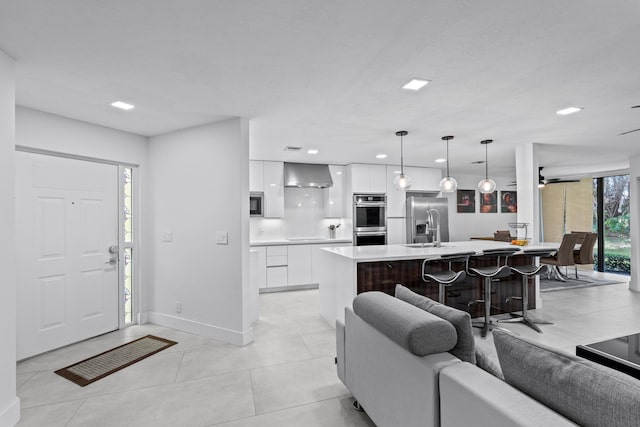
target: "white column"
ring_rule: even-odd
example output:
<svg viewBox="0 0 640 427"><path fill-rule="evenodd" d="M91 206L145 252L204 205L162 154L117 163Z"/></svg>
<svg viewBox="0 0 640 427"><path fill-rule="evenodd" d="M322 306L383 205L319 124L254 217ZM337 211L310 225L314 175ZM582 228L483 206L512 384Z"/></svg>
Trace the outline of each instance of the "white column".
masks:
<svg viewBox="0 0 640 427"><path fill-rule="evenodd" d="M638 180L640 179L640 156L630 157L630 166L629 170L630 180L630 226L631 248L631 276L629 286L632 291L640 292L640 285L639 277L640 273L635 266L640 266L640 252L638 249L640 242L640 227L635 227L636 221L640 214L640 184Z"/></svg>
<svg viewBox="0 0 640 427"><path fill-rule="evenodd" d="M14 231L14 176L15 160L14 156L15 136L15 70L14 61L0 50L0 198L2 205L0 212L0 243L0 269L2 276L0 283L0 325L3 342L0 348L0 426L13 426L20 420L20 402L16 395L16 285Z"/></svg>
<svg viewBox="0 0 640 427"><path fill-rule="evenodd" d="M541 227L540 191L538 187L539 171L539 164L537 152L537 144L533 143L529 143L516 147L516 171L518 202L518 208L517 221L528 223L528 237L532 238L532 243L536 243L542 241ZM541 309L542 305L542 300L540 295L539 276L536 276L536 289L535 293L536 307Z"/></svg>
<svg viewBox="0 0 640 427"><path fill-rule="evenodd" d="M532 238L532 243L536 243L541 241L541 223L540 206L539 187L538 189L539 164L537 152L537 144L530 143L516 147L516 171L518 202L518 208L517 221L520 222L528 223L528 237Z"/></svg>

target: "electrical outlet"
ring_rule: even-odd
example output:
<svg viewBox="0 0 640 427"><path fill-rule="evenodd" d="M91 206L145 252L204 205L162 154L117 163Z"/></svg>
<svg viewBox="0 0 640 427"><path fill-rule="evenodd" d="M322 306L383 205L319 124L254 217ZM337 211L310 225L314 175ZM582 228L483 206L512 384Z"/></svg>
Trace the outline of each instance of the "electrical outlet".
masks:
<svg viewBox="0 0 640 427"><path fill-rule="evenodd" d="M224 231L216 231L216 244L219 245L227 245L228 243L228 232Z"/></svg>
<svg viewBox="0 0 640 427"><path fill-rule="evenodd" d="M182 305L181 301L177 301L176 304L176 313L181 313L182 309Z"/></svg>

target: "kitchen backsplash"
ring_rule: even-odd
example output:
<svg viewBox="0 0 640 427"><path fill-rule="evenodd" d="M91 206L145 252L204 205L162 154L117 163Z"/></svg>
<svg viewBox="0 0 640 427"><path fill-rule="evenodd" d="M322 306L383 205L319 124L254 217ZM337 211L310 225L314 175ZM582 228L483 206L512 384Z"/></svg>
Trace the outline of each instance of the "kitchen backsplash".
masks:
<svg viewBox="0 0 640 427"><path fill-rule="evenodd" d="M343 223L343 220L336 218L324 219L324 198L322 189L308 188L284 188L284 218L266 218L254 217L250 218L250 240L278 240L288 238L315 237L329 237L329 226ZM336 230L336 238L340 239L351 238L351 234L343 225Z"/></svg>

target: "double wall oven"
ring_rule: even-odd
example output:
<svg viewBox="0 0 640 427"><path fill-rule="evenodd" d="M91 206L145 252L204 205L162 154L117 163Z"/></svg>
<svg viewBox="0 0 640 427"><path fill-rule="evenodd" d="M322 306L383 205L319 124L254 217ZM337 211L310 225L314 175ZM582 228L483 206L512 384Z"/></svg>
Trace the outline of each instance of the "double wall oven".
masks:
<svg viewBox="0 0 640 427"><path fill-rule="evenodd" d="M386 194L368 193L366 194L353 194L353 238L354 246L375 245L384 245L387 241L386 212Z"/></svg>

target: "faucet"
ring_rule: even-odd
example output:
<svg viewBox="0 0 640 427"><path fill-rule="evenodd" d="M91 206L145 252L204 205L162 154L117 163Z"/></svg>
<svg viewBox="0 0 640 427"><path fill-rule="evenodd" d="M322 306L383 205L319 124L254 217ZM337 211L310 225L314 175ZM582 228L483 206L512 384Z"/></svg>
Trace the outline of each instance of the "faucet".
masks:
<svg viewBox="0 0 640 427"><path fill-rule="evenodd" d="M440 214L438 210L434 209L429 209L427 212L427 221L429 225L428 229L432 231L435 230L436 232L436 236L435 247L441 247L440 221ZM435 223L435 228L433 227Z"/></svg>

